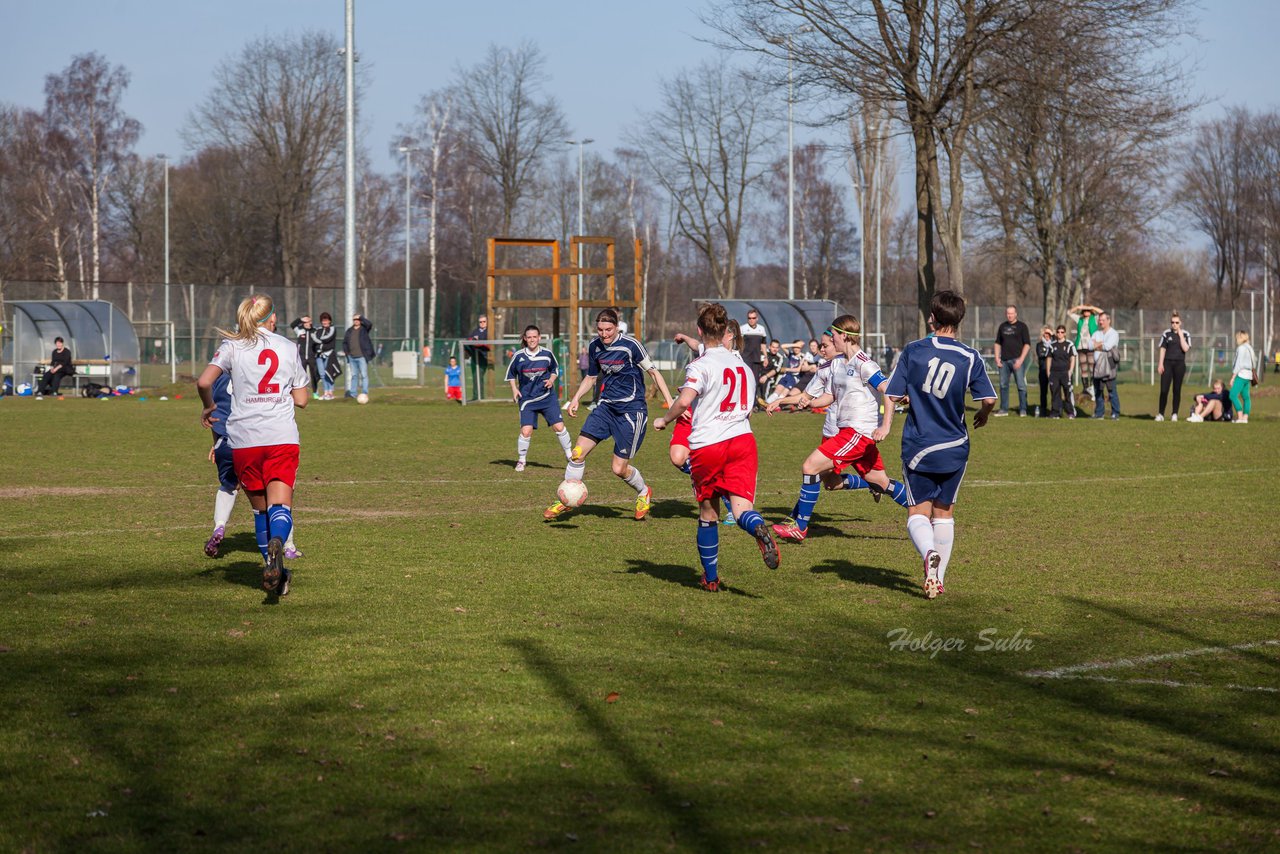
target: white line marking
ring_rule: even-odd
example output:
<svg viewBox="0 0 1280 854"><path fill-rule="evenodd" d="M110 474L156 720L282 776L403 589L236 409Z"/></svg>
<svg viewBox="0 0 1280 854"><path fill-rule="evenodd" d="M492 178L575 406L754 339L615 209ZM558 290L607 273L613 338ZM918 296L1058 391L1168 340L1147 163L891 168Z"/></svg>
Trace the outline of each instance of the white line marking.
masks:
<svg viewBox="0 0 1280 854"><path fill-rule="evenodd" d="M1233 684L1218 686L1200 683L1187 683L1171 680L1143 678L1122 679L1114 677L1091 675L1066 675L1058 678L1070 680L1082 680L1097 681L1118 684L1145 684L1179 688L1191 688L1214 689L1221 687L1226 689L1253 692L1280 693L1280 688L1261 686L1245 686Z"/></svg>
<svg viewBox="0 0 1280 854"><path fill-rule="evenodd" d="M1224 647L1211 647L1100 662L1093 662L1040 671L1026 671L1022 675L1035 678L1063 678L1070 675L1092 671L1121 668L1130 668L1163 661L1184 659L1197 656L1217 654L1237 650L1243 650L1266 646L1280 646L1280 640L1267 640Z"/></svg>

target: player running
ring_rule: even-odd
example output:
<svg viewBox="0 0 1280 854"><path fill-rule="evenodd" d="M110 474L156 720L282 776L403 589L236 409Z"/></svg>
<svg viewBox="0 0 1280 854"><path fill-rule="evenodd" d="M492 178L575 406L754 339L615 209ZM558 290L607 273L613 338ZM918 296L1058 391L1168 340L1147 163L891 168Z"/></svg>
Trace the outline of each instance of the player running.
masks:
<svg viewBox="0 0 1280 854"><path fill-rule="evenodd" d="M525 328L522 338L526 346L511 359L505 379L511 384L513 398L519 409L521 427L517 443L518 460L515 467L516 472L524 471L533 432L536 428L539 413L553 429L567 459L571 458L570 436L563 422L555 385L559 372L557 361L550 350L540 345L540 330L535 324Z"/></svg>
<svg viewBox="0 0 1280 854"><path fill-rule="evenodd" d="M223 373L232 378L232 406L225 428L232 447L234 471L251 502L259 549L264 559L262 588L279 596L288 595L292 573L283 566L284 546L292 530L291 504L299 457L299 436L293 409L307 406L309 379L294 343L275 333L276 319L271 299L263 294L246 297L237 308L237 331L216 330L225 337L196 383L204 407L200 422L211 429L216 408L212 386Z"/></svg>
<svg viewBox="0 0 1280 854"><path fill-rule="evenodd" d="M225 529L234 505L239 483L234 470L232 447L226 433L226 423L231 411L232 401L230 375L222 374L215 381L212 389L215 411L210 419L210 427L214 441L207 458L215 464L220 486L215 495L214 528L204 547L204 552L209 558L219 557L220 545L225 536ZM294 546L292 528L285 544L285 559L301 558L304 554Z"/></svg>
<svg viewBox="0 0 1280 854"><path fill-rule="evenodd" d="M657 385L667 406L671 406L671 397L663 378L641 343L618 329L618 313L613 309L602 309L596 319L597 336L588 346L588 368L579 388L566 406L570 417L576 416L581 398L592 389L598 376L604 376L596 407L585 420L565 471L564 480L582 480L585 470L585 460L595 446L607 436L614 440L612 471L636 491L635 520L644 519L650 511L652 492L639 471L630 462L642 445L648 421L644 376L647 372ZM553 520L570 509L559 500L544 511L544 520Z"/></svg>
<svg viewBox="0 0 1280 854"><path fill-rule="evenodd" d="M954 543L954 506L968 461L969 439L965 423L965 388L980 405L972 423L975 429L985 426L997 396L978 352L955 339L966 310L961 295L949 290L934 293L929 321L935 337L914 341L904 347L885 394L892 400L911 400L902 439L902 459L908 499L907 532L924 562L924 593L929 600L944 592L944 579Z"/></svg>
<svg viewBox="0 0 1280 854"><path fill-rule="evenodd" d="M797 542L805 541L824 475L830 473L839 478L845 466L852 466L873 492L888 492L896 498L904 487L888 478L876 444L889 433L893 415L892 407L886 407L882 422L880 415L880 403L876 393L885 389L887 380L876 363L858 346L860 323L853 315L844 315L837 318L829 329L837 357L843 357L843 364L838 366L834 358L830 378L830 391L809 400L815 406L831 406L836 408L836 433L823 441L802 464L802 483L793 518L773 527L780 538Z"/></svg>
<svg viewBox="0 0 1280 854"><path fill-rule="evenodd" d="M684 474L691 475L689 436L692 428L693 410L691 406L672 425L669 453L672 464ZM742 342L742 335L739 323L735 320L729 318L723 341L723 345L735 353L741 354ZM684 343L698 358L704 354L706 348L699 340L678 332L674 338L676 343ZM723 524L732 526L735 522L731 507L727 498L722 498L727 513Z"/></svg>
<svg viewBox="0 0 1280 854"><path fill-rule="evenodd" d="M700 512L697 534L698 552L703 571L700 587L715 593L723 587L718 576L719 526L717 496L728 497L737 525L756 539L766 566L775 570L781 561L768 524L753 507L758 469L757 446L748 420L755 400L755 378L740 356L723 346L728 320L724 307L716 302L702 307L698 321L705 353L686 367L686 376L678 397L665 415L655 420L655 429L662 430L692 407L694 413L689 437L691 469Z"/></svg>

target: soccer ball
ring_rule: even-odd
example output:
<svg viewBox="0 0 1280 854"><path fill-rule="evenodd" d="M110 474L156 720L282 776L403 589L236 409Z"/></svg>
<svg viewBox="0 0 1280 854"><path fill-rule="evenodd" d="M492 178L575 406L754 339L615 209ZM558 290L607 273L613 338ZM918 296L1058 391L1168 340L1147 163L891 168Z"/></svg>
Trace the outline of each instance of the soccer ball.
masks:
<svg viewBox="0 0 1280 854"><path fill-rule="evenodd" d="M558 499L568 507L575 508L580 507L586 500L588 493L587 488L582 480L563 480L557 490Z"/></svg>
<svg viewBox="0 0 1280 854"><path fill-rule="evenodd" d="M356 399L358 404L364 405L368 403L369 399L368 395L364 393L358 394Z"/></svg>

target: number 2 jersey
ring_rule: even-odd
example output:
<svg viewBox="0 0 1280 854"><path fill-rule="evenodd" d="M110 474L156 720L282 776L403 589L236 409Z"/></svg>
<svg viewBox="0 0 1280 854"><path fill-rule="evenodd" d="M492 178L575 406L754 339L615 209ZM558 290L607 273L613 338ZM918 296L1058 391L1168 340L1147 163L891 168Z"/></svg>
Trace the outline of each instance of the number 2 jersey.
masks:
<svg viewBox="0 0 1280 854"><path fill-rule="evenodd" d="M298 445L299 439L291 390L308 387L310 381L295 344L284 337L263 329L253 341L223 339L210 362L231 377L232 406L226 422L226 435L232 447L237 449L278 445Z"/></svg>
<svg viewBox="0 0 1280 854"><path fill-rule="evenodd" d="M889 381L885 396L892 398L909 397L910 405L902 438L902 457L905 467L913 471L945 473L959 470L967 463L969 442L965 418L965 393L967 389L974 400L992 399L996 396L982 359L976 350L952 338L934 337L914 341L905 347Z"/></svg>
<svg viewBox="0 0 1280 854"><path fill-rule="evenodd" d="M686 367L686 377L680 389L693 389L697 395L688 447L696 449L718 443L740 435L751 433L749 418L755 401L756 385L754 374L739 355L721 346L708 349Z"/></svg>

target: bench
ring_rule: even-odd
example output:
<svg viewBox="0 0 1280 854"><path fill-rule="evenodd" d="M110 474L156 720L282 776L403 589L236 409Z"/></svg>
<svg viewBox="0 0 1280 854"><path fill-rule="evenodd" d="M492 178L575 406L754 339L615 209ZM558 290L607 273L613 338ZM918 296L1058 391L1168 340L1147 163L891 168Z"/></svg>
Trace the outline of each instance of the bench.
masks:
<svg viewBox="0 0 1280 854"><path fill-rule="evenodd" d="M68 380L74 381L75 392L79 393L81 380L106 380L100 384L110 385L111 369L111 361L103 359L73 359L72 363L74 372L63 379L63 387ZM33 390L37 390L45 372L50 367L46 364L37 366L33 371Z"/></svg>

